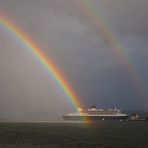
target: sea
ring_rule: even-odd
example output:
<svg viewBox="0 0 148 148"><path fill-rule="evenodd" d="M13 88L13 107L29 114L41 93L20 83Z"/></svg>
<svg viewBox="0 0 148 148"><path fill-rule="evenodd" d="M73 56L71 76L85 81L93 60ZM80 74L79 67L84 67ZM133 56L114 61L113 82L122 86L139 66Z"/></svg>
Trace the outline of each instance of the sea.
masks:
<svg viewBox="0 0 148 148"><path fill-rule="evenodd" d="M117 121L101 121L99 122L93 123L71 122L33 122L35 123L27 122L23 123L19 122L4 123L0 123L0 148L148 148L148 122L144 121L121 121L123 122Z"/></svg>

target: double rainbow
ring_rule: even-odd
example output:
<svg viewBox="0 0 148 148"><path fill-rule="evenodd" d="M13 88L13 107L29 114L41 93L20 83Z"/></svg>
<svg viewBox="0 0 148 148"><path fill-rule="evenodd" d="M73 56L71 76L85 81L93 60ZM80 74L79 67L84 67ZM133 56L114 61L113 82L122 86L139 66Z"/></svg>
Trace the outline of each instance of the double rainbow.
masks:
<svg viewBox="0 0 148 148"><path fill-rule="evenodd" d="M80 0L78 4L81 7L82 13L86 15L86 16L93 28L96 28L98 32L98 35L101 36L112 49L112 50L121 64L123 64L126 71L128 72L129 80L132 80L132 83L137 93L144 98L147 98L148 96L143 83L144 83L136 71L135 68L132 63L124 52L124 48L121 44L119 40L109 27L97 13L96 13L90 0ZM39 46L24 32L15 24L7 18L3 16L0 16L0 26L4 27L10 32L23 44L31 51L34 55L47 69L49 73L61 87L72 102L75 107L77 108L82 106L82 104L78 96L73 89L53 63L47 56Z"/></svg>

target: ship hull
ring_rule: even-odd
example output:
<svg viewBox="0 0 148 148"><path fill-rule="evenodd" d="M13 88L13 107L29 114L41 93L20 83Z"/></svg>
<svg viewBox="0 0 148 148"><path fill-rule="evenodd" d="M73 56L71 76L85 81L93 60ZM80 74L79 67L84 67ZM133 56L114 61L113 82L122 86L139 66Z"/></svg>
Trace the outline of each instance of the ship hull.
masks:
<svg viewBox="0 0 148 148"><path fill-rule="evenodd" d="M93 121L106 120L127 120L128 118L128 116L72 116L67 115L63 116L63 119L69 121L84 121L86 119Z"/></svg>

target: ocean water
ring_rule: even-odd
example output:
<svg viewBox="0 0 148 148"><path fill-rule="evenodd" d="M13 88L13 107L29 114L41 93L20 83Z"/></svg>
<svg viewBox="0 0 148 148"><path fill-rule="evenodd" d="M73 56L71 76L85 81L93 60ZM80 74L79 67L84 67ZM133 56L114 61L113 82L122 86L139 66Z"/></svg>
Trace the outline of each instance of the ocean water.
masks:
<svg viewBox="0 0 148 148"><path fill-rule="evenodd" d="M104 121L100 121L102 122L88 124L80 123L53 122L49 123L0 123L0 148L148 148L148 122L141 122L143 121L135 122L122 122L114 121L110 122Z"/></svg>

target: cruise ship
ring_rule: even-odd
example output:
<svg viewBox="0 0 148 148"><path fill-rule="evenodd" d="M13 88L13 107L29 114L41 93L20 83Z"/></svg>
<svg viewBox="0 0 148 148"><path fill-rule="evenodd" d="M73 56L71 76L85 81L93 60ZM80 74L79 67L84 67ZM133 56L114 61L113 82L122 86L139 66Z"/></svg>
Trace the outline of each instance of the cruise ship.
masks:
<svg viewBox="0 0 148 148"><path fill-rule="evenodd" d="M128 119L128 115L124 113L120 113L122 112L120 110L116 108L112 109L98 109L94 106L91 106L91 108L85 109L84 110L80 108L78 108L78 111L74 113L68 113L68 114L63 116L64 121L65 120L74 121L83 121L85 119L90 119L91 121L104 120L102 121L107 120L118 120L123 121L121 120L126 120Z"/></svg>

